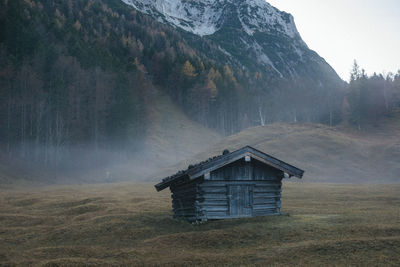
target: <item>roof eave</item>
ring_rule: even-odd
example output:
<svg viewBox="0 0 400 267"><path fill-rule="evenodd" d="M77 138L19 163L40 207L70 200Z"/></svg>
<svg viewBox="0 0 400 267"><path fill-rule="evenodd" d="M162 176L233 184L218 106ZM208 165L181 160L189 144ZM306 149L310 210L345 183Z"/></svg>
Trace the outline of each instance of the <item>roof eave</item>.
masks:
<svg viewBox="0 0 400 267"><path fill-rule="evenodd" d="M173 178L173 179L167 181L163 181L155 185L156 190L159 192L167 188L173 184L178 182L186 176L188 175L185 173L181 175Z"/></svg>
<svg viewBox="0 0 400 267"><path fill-rule="evenodd" d="M296 167L278 159L269 155L250 146L247 146L240 149L211 161L204 164L195 168L186 170L185 172L180 175L159 183L154 186L158 192L161 191L175 183L179 182L180 180L186 176L192 180L197 178L205 172L215 170L213 169L219 168L225 165L220 163L225 163L238 160L241 157L247 154L251 154L257 158L262 160L266 164L285 172L292 176L302 179L304 171ZM219 164L216 163L219 162Z"/></svg>

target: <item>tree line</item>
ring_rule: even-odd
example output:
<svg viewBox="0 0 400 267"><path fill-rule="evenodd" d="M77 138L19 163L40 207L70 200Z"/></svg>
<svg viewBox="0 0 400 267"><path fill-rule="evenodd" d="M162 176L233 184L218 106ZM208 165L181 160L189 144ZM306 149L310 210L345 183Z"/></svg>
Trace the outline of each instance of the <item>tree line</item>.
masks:
<svg viewBox="0 0 400 267"><path fill-rule="evenodd" d="M157 103L154 92L158 90L165 92L190 118L225 135L233 134L245 128L277 122L313 122L337 125L349 114L351 122L358 123L361 128L367 116L382 116L399 104L390 97L398 96L399 75L382 78L367 77L356 71L347 91L344 84L318 82L314 79L297 77L277 79L263 71L246 69L228 60L224 61L219 48L211 39L196 37L162 24L147 16L126 7L121 1L85 0L0 0L0 149L10 155L33 160L34 164L40 163L50 167L69 160L73 162L80 149L96 150L115 148L128 155L140 150L147 131L153 123L147 119ZM371 100L378 91L383 95L383 105L375 103L373 109ZM386 86L380 91L375 86Z"/></svg>
<svg viewBox="0 0 400 267"><path fill-rule="evenodd" d="M396 109L400 107L400 69L396 74L390 73L386 75L373 73L375 74L368 76L365 70L361 68L355 60L350 76L350 80L345 100L343 113L347 115L346 119L360 130L366 125L377 122L384 117L388 116Z"/></svg>

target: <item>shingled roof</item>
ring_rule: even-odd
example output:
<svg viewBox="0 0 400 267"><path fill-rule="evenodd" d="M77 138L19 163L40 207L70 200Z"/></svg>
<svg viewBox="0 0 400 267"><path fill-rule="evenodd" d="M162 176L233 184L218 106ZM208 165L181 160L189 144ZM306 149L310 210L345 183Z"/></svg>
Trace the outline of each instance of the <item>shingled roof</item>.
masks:
<svg viewBox="0 0 400 267"><path fill-rule="evenodd" d="M155 185L156 191L160 191L170 186L183 180L193 180L200 177L206 173L210 172L240 159L246 156L249 156L266 164L282 171L289 174L289 176L293 176L297 177L301 179L304 173L304 171L280 160L275 158L256 149L249 146L247 146L240 149L230 153L227 151L222 155L216 156L208 159L195 165L190 165L186 170L182 170L171 176L165 178L159 183Z"/></svg>

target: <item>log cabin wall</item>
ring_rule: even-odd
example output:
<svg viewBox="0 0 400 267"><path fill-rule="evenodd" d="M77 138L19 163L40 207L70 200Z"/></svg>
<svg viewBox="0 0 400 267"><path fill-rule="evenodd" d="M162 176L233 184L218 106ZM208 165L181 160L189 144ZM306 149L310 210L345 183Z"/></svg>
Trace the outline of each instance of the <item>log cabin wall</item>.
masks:
<svg viewBox="0 0 400 267"><path fill-rule="evenodd" d="M266 165L252 158L248 163L244 158L211 172L210 175L210 179L213 180L239 181L248 180L263 180L261 181L270 180L274 180L283 178L283 172L275 168Z"/></svg>
<svg viewBox="0 0 400 267"><path fill-rule="evenodd" d="M196 200L199 196L198 191L198 181L190 181L192 182L177 184L179 185L173 185L170 187L171 191L172 202L172 206L174 214L173 218L180 218L185 219L189 221L196 221L198 216L196 205Z"/></svg>
<svg viewBox="0 0 400 267"><path fill-rule="evenodd" d="M241 218L246 217L272 215L279 215L281 207L281 181L283 177L283 172L274 168L252 159L248 163L244 158L235 162L213 171L208 175L202 177L189 183L171 187L173 201L174 217L179 218L184 218L190 221L214 219Z"/></svg>
<svg viewBox="0 0 400 267"><path fill-rule="evenodd" d="M281 214L281 202L282 178L296 177L300 179L304 176L304 171L252 147L247 146L230 153L227 149L220 155L194 165L190 165L186 170L182 170L173 175L163 178L161 182L155 185L156 190L160 191L169 187L172 193L174 218L181 218L191 221L214 219L223 219L249 217L256 216L277 215Z"/></svg>
<svg viewBox="0 0 400 267"><path fill-rule="evenodd" d="M205 181L204 183L198 184L202 192L202 197L198 197L199 200L196 206L198 210L199 214L198 218L203 220L210 219L221 219L273 215L279 215L281 207L281 182L261 181L248 182L236 181Z"/></svg>

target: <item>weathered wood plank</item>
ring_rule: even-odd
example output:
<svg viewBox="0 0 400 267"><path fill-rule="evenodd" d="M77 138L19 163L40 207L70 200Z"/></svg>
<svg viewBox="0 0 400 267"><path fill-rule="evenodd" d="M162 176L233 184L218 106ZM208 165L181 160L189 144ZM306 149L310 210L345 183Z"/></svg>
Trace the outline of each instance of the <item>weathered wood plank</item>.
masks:
<svg viewBox="0 0 400 267"><path fill-rule="evenodd" d="M257 198L259 199L254 199L253 201L253 205L257 205L270 204L276 204L278 201L275 199L269 199Z"/></svg>
<svg viewBox="0 0 400 267"><path fill-rule="evenodd" d="M207 205L209 206L202 206L198 207L200 211L207 212L207 213L210 212L227 212L228 210L228 206L211 206Z"/></svg>
<svg viewBox="0 0 400 267"><path fill-rule="evenodd" d="M226 186L221 186L223 187L203 187L199 190L201 190L200 193L226 193L227 191L227 190Z"/></svg>
<svg viewBox="0 0 400 267"><path fill-rule="evenodd" d="M195 201L186 201L179 199L175 200L171 203L178 205L188 205L193 206L195 205Z"/></svg>
<svg viewBox="0 0 400 267"><path fill-rule="evenodd" d="M205 181L201 184L199 186L200 188L209 187L223 187L229 185L241 184L246 185L253 185L256 187L263 187L268 186L281 188L281 182L277 182L261 181L237 181L227 180L225 181Z"/></svg>
<svg viewBox="0 0 400 267"><path fill-rule="evenodd" d="M171 195L172 199L185 198L189 198L187 199L194 198L199 194L195 193L189 193L187 194L173 194Z"/></svg>
<svg viewBox="0 0 400 267"><path fill-rule="evenodd" d="M192 213L196 213L196 209L194 208L175 208L172 210L176 213L175 214L183 213L184 214L192 212Z"/></svg>
<svg viewBox="0 0 400 267"><path fill-rule="evenodd" d="M236 161L246 156L250 156L255 159L267 165L301 178L304 172L301 170L291 165L277 159L271 156L257 150L251 147L245 147L220 158L209 162L199 166L199 167L189 170L188 173L191 179L201 176L208 172L221 168L221 167Z"/></svg>
<svg viewBox="0 0 400 267"><path fill-rule="evenodd" d="M194 181L191 181L184 183L176 185L171 185L171 191L188 190L186 189L196 188L198 184L201 181L197 181L198 180Z"/></svg>
<svg viewBox="0 0 400 267"><path fill-rule="evenodd" d="M280 192L276 192L274 193L270 193L266 194L260 193L254 193L254 198L280 198Z"/></svg>
<svg viewBox="0 0 400 267"><path fill-rule="evenodd" d="M251 160L249 163L241 160L236 162L226 165L210 174L210 179L221 179L219 180L209 180L199 179L181 184L175 184L171 186L172 196L172 206L175 217L189 220L238 218L257 216L277 215L280 213L282 184L281 178L282 174L280 170L275 169L265 165L256 160Z"/></svg>
<svg viewBox="0 0 400 267"><path fill-rule="evenodd" d="M304 171L251 147L248 146L233 152L207 161L181 172L174 176L163 179L163 181L155 186L158 191L170 186L173 191L175 187L189 183L188 180L201 180L204 174L211 173L217 169L220 174L215 174L215 176L226 180L273 180L273 178L282 179L284 172L302 179ZM219 170L224 168L229 165L233 165L227 170ZM243 160L243 158L247 158L249 160Z"/></svg>
<svg viewBox="0 0 400 267"><path fill-rule="evenodd" d="M195 179L196 178L212 171L230 163L240 159L244 157L245 156L242 151L235 151L219 159L212 161L213 162L203 164L203 165L188 171L188 174L191 179Z"/></svg>
<svg viewBox="0 0 400 267"><path fill-rule="evenodd" d="M254 199L272 199L277 200L277 201L281 199L281 195L279 194L271 194L273 193L266 195L258 194L254 194Z"/></svg>
<svg viewBox="0 0 400 267"><path fill-rule="evenodd" d="M198 201L198 205L228 205L228 200L226 199L205 199L202 201Z"/></svg>
<svg viewBox="0 0 400 267"><path fill-rule="evenodd" d="M259 212L272 209L275 210L277 209L277 206L275 205L264 205L258 206L259 205L253 207L253 212Z"/></svg>
<svg viewBox="0 0 400 267"><path fill-rule="evenodd" d="M177 201L194 202L196 200L197 196L198 195L192 195L182 196L178 196L174 195L173 197L172 195L172 201Z"/></svg>
<svg viewBox="0 0 400 267"><path fill-rule="evenodd" d="M173 210L184 209L194 209L192 210L196 209L196 206L194 205L185 205L173 204L172 206Z"/></svg>
<svg viewBox="0 0 400 267"><path fill-rule="evenodd" d="M201 198L208 199L227 199L227 194L225 193L206 193L201 195Z"/></svg>

